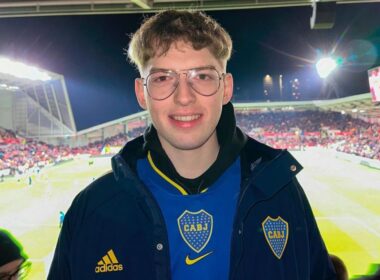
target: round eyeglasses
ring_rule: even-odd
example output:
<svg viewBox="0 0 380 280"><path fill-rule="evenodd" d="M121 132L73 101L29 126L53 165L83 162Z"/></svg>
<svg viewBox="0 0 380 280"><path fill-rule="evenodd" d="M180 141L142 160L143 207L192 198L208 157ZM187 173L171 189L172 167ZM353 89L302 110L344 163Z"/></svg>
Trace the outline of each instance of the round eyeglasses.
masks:
<svg viewBox="0 0 380 280"><path fill-rule="evenodd" d="M188 85L198 94L205 96L212 96L220 89L220 81L225 78L225 73L219 73L214 67L201 67L177 72L173 70L158 70L151 73L144 79L145 83L144 84L150 97L155 100L162 100L166 99L174 93L178 86L181 73L186 75Z"/></svg>

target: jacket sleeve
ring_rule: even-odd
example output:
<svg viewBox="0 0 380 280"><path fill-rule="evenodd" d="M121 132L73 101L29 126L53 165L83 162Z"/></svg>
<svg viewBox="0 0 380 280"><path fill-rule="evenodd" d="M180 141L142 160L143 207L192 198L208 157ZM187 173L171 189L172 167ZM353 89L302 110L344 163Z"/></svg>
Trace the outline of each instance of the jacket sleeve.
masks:
<svg viewBox="0 0 380 280"><path fill-rule="evenodd" d="M70 274L69 256L70 246L70 232L69 228L70 218L69 213L67 213L61 230L54 254L53 260L50 268L47 280L65 280L63 279L69 280L71 279Z"/></svg>
<svg viewBox="0 0 380 280"><path fill-rule="evenodd" d="M77 206L80 195L80 193L74 200L72 204L66 214L64 220L63 225L60 232L57 244L55 250L54 255L47 279L50 280L72 280L72 269L70 266L70 262L71 248L72 238L74 235L74 231L75 225L78 221L78 208Z"/></svg>
<svg viewBox="0 0 380 280"><path fill-rule="evenodd" d="M310 205L308 200L304 191L297 180L295 178L295 183L297 187L298 193L304 208L306 220L308 227L309 241L310 263L310 280L335 280L336 278L335 270L331 261L327 250L318 228L317 224Z"/></svg>

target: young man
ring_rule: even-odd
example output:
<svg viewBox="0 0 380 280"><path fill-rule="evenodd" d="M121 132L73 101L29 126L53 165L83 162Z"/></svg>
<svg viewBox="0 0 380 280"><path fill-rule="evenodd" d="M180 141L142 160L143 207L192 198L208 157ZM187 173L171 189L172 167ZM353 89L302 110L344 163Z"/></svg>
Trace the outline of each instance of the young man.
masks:
<svg viewBox="0 0 380 280"><path fill-rule="evenodd" d="M135 83L136 96L141 107L149 111L152 123L143 136L130 141L112 160L113 172L98 179L78 195L66 215L48 279L182 279L216 279L285 279L314 280L335 279L335 274L306 197L295 176L302 168L287 151L275 150L247 137L236 127L233 108L230 102L233 92L233 76L225 71L232 47L230 36L211 18L200 12L172 11L160 12L147 20L133 36L128 50L130 59L139 69L141 76Z"/></svg>

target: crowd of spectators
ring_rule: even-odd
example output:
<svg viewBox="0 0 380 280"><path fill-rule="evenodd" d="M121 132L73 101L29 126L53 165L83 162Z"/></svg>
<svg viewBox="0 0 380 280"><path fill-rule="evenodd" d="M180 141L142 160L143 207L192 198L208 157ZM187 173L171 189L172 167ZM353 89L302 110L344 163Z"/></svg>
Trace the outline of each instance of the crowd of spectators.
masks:
<svg viewBox="0 0 380 280"><path fill-rule="evenodd" d="M9 170L9 175L21 174L33 168L42 168L48 165L61 162L61 161L70 159L79 154L85 154L93 156L100 156L106 147L120 147L124 145L126 141L139 135L144 132L144 127L138 127L129 131L128 134L121 134L108 138L103 141L96 141L80 147L70 147L66 145L50 145L39 141L18 136L14 132L0 128L0 170Z"/></svg>
<svg viewBox="0 0 380 280"><path fill-rule="evenodd" d="M333 147L339 151L356 155L368 158L380 160L380 124L372 124L361 119L355 118L350 115L337 112L326 112L311 110L304 111L287 111L265 112L255 112L241 111L236 113L236 117L238 125L251 136L260 141L276 148L299 149L312 146Z"/></svg>
<svg viewBox="0 0 380 280"><path fill-rule="evenodd" d="M67 146L54 146L38 141L16 136L13 132L6 130L0 130L0 170L9 169L11 175L17 173L23 173L29 169L37 166L42 167L51 163L59 161L63 158L66 158L73 155L73 149Z"/></svg>
<svg viewBox="0 0 380 280"><path fill-rule="evenodd" d="M338 151L373 159L380 160L380 125L367 122L349 115L336 112L325 112L309 110L305 111L280 111L258 112L240 111L236 112L237 124L248 134L259 141L276 148L299 149L317 146L334 148ZM82 154L96 156L101 154L110 147L121 147L129 140L144 133L145 127L138 127L129 130L127 134L122 133L104 140L91 143L86 146L72 148L62 145L55 146L38 141L17 136L12 131L0 129L0 170L9 169L11 174L22 173L26 170L36 166L40 167Z"/></svg>

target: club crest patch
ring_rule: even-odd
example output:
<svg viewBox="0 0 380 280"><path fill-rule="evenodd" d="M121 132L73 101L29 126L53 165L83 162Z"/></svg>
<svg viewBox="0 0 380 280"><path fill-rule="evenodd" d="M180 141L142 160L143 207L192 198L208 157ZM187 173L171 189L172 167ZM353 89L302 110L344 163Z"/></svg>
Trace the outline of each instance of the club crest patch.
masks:
<svg viewBox="0 0 380 280"><path fill-rule="evenodd" d="M288 239L289 231L289 227L287 222L280 217L274 219L269 216L261 223L266 240L275 256L280 260L285 250Z"/></svg>
<svg viewBox="0 0 380 280"><path fill-rule="evenodd" d="M211 237L213 228L213 217L203 209L197 212L191 212L186 210L179 216L177 220L180 233L183 239L188 246L197 253L201 252L205 248L209 241Z"/></svg>

